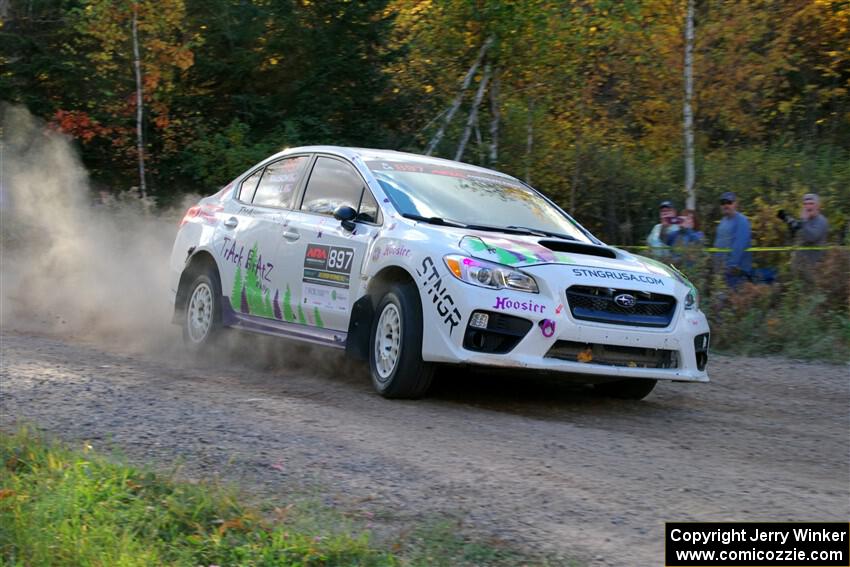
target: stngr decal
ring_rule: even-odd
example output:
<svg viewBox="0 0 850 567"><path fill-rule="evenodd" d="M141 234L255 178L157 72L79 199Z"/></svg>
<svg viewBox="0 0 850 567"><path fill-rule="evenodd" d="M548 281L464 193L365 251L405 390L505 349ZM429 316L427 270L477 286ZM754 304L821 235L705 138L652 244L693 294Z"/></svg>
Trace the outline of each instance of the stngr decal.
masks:
<svg viewBox="0 0 850 567"><path fill-rule="evenodd" d="M444 283L436 268L436 265L431 257L426 257L422 262L421 269L416 270L426 294L432 301L439 316L443 318L443 323L449 325L449 334L451 335L454 329L460 322L462 318L461 314L455 306L455 302Z"/></svg>

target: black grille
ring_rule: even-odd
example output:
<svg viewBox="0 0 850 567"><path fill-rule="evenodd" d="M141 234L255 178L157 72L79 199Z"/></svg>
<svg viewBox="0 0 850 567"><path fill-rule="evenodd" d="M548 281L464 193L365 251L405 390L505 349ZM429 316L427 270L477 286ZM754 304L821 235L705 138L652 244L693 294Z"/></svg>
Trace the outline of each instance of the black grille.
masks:
<svg viewBox="0 0 850 567"><path fill-rule="evenodd" d="M571 313L575 319L622 325L653 327L665 327L669 325L675 312L676 300L672 296L640 291L575 285L569 288L566 292L568 303ZM619 305L614 298L624 294L634 297L634 305L630 306Z"/></svg>
<svg viewBox="0 0 850 567"><path fill-rule="evenodd" d="M586 343L558 340L546 354L546 358L555 358L575 362L624 367L669 369L678 367L678 352L671 350Z"/></svg>

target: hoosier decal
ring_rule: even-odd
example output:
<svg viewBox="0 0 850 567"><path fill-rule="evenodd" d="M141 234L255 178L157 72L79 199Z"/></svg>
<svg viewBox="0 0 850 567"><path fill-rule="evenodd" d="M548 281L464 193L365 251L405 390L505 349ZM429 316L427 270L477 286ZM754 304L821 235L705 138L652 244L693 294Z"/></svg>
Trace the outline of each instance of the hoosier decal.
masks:
<svg viewBox="0 0 850 567"><path fill-rule="evenodd" d="M520 301L500 296L496 298L495 303L492 308L499 310L507 310L511 309L528 312L539 313L544 313L546 310L546 306L532 300Z"/></svg>
<svg viewBox="0 0 850 567"><path fill-rule="evenodd" d="M450 325L449 333L451 335L454 329L461 321L461 314L455 306L455 303L442 280L431 257L426 257L422 262L421 269L417 269L417 273L425 290L426 295L431 299L439 316L443 318L443 323Z"/></svg>

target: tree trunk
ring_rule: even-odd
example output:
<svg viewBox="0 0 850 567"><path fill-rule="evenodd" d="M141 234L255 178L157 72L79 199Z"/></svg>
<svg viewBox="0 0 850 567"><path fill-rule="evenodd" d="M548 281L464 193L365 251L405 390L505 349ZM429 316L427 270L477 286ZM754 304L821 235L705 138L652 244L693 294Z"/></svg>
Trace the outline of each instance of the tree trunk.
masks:
<svg viewBox="0 0 850 567"><path fill-rule="evenodd" d="M478 110L489 82L491 69L489 64L487 64L473 102L472 108L470 110L466 125L454 158L455 161L460 161L462 157L472 131L473 126L477 121Z"/></svg>
<svg viewBox="0 0 850 567"><path fill-rule="evenodd" d="M137 110L136 114L137 122L138 159L140 183L140 194L142 199L146 199L147 190L146 192L144 150L143 129L142 125L143 119L143 97L138 35L137 23L138 7L138 3L133 3L132 32L136 86L136 96Z"/></svg>
<svg viewBox="0 0 850 567"><path fill-rule="evenodd" d="M446 128L453 118L460 106L465 92L483 60L486 53L495 40L491 37L484 42L475 61L468 71L462 83L461 87L447 113L440 128L431 140L426 148L425 155L431 155L444 136Z"/></svg>
<svg viewBox="0 0 850 567"><path fill-rule="evenodd" d="M475 135L476 142L476 146L478 153L478 164L485 164L484 146L478 118L476 114L473 130Z"/></svg>
<svg viewBox="0 0 850 567"><path fill-rule="evenodd" d="M575 212L577 193L577 189L580 177L581 150L580 139L576 140L576 144L574 156L574 161L570 191L570 203L569 212L571 216L575 216Z"/></svg>
<svg viewBox="0 0 850 567"><path fill-rule="evenodd" d="M531 165L533 145L533 118L534 104L532 100L528 101L527 121L526 160L525 182L531 186Z"/></svg>
<svg viewBox="0 0 850 567"><path fill-rule="evenodd" d="M500 81L497 67L494 72L494 78L490 90L491 118L490 129L489 167L497 167L498 157L499 131L500 114L498 97L499 93Z"/></svg>
<svg viewBox="0 0 850 567"><path fill-rule="evenodd" d="M693 95L693 59L694 37L694 0L688 0L686 21L685 42L684 78L685 86L685 96L683 112L684 124L685 160L685 174L686 208L696 210L694 148L694 133L692 103Z"/></svg>

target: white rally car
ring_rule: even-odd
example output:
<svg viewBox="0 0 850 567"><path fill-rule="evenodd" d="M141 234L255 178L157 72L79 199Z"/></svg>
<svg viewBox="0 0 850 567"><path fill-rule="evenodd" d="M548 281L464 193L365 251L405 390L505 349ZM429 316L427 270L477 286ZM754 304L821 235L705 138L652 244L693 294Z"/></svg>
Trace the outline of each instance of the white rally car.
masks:
<svg viewBox="0 0 850 567"><path fill-rule="evenodd" d="M609 395L638 399L648 395L658 379L707 382L708 321L698 307L698 291L674 268L603 244L547 198L519 180L502 173L452 161L392 151L320 146L289 149L256 164L220 191L187 210L169 260L176 322L182 324L187 345L200 349L212 343L226 326L344 349L369 361L374 387L387 398L417 398L426 392L437 364L446 363L552 371L590 383Z"/></svg>

